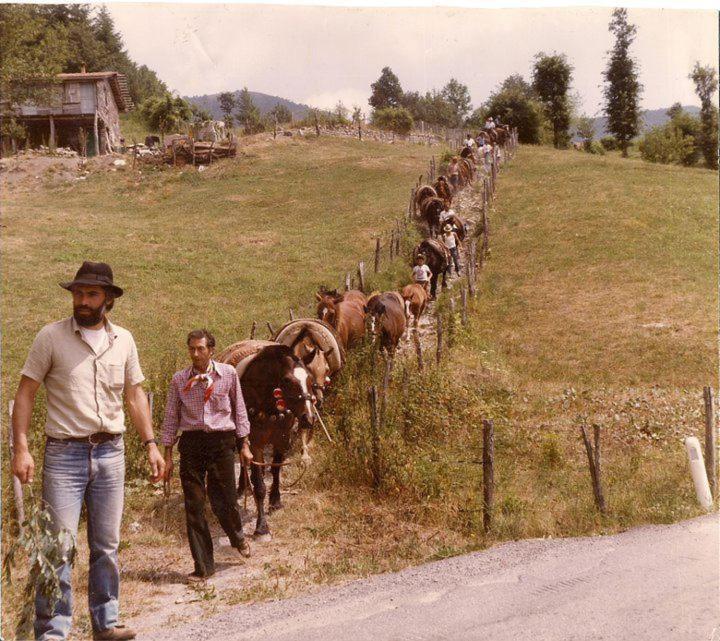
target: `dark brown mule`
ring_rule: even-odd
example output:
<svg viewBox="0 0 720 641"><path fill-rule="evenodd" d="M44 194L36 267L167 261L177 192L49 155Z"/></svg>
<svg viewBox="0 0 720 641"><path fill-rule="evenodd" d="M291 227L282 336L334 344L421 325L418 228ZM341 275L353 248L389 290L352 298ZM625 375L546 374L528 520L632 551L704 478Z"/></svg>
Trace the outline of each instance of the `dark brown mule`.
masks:
<svg viewBox="0 0 720 641"><path fill-rule="evenodd" d="M417 331L419 320L426 308L429 301L429 296L424 286L416 283L405 285L401 292L401 295L404 301L405 315L408 334L410 333L410 317L412 314L414 320L413 325Z"/></svg>
<svg viewBox="0 0 720 641"><path fill-rule="evenodd" d="M424 200L420 214L421 218L427 226L431 236L436 236L440 230L440 220L441 214L445 209L445 204L443 200L437 197L434 197Z"/></svg>
<svg viewBox="0 0 720 641"><path fill-rule="evenodd" d="M427 185L423 185L416 190L414 201L414 211L418 212L421 208L423 203L426 199L439 196L436 191L432 186Z"/></svg>
<svg viewBox="0 0 720 641"><path fill-rule="evenodd" d="M328 291L322 290L315 295L318 301L317 312L318 318L330 324L336 332L344 350L361 342L365 333L365 317L364 306L366 302L366 296L360 291L354 289L340 294L336 290Z"/></svg>
<svg viewBox="0 0 720 641"><path fill-rule="evenodd" d="M430 296L433 300L436 296L438 276L442 275L443 279L443 289L446 285L446 270L450 264L451 256L446 246L441 242L435 239L425 239L416 247L413 253L413 262L420 253L425 257L426 262L432 273L430 284L431 284Z"/></svg>
<svg viewBox="0 0 720 641"><path fill-rule="evenodd" d="M437 193L438 197L442 199L445 204L446 209L450 208L452 201L452 189L447 179L444 175L440 175L434 185L435 190Z"/></svg>
<svg viewBox="0 0 720 641"><path fill-rule="evenodd" d="M474 176L475 166L470 158L461 158L459 161L460 179L460 183L462 187L472 182Z"/></svg>
<svg viewBox="0 0 720 641"><path fill-rule="evenodd" d="M405 332L406 322L403 297L397 292L385 292L371 296L365 308L370 320L370 334L380 337L380 346L387 351L391 357L394 353L396 348Z"/></svg>
<svg viewBox="0 0 720 641"><path fill-rule="evenodd" d="M269 497L269 511L281 508L280 481L281 467L297 436L298 426L303 435L310 435L315 421L314 399L310 389L310 376L302 361L294 355L288 346L277 344L271 344L261 348L249 362L241 360L238 367L242 391L251 426L249 440L255 464L251 465L251 477L257 512L255 536L266 536L270 534L266 518L265 505L266 489L264 479L265 448L269 445L272 449L272 473L273 479ZM245 476L241 474L238 490L243 496L245 489ZM241 352L242 342L236 344L236 353Z"/></svg>

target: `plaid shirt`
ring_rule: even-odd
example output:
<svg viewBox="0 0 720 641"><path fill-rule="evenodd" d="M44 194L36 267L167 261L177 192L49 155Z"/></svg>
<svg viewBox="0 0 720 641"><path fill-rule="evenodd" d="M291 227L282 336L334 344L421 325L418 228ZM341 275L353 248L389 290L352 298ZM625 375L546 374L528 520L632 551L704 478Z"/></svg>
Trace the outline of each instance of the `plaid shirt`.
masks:
<svg viewBox="0 0 720 641"><path fill-rule="evenodd" d="M203 401L207 384L203 382L197 383L189 391L184 391L187 384L194 374L191 366L176 373L173 377L167 397L165 417L162 430L162 444L168 446L173 445L178 431L235 431L238 437L244 437L249 433L250 427L238 377L234 368L230 365L213 361L214 369L211 375L214 381L213 391L207 402Z"/></svg>

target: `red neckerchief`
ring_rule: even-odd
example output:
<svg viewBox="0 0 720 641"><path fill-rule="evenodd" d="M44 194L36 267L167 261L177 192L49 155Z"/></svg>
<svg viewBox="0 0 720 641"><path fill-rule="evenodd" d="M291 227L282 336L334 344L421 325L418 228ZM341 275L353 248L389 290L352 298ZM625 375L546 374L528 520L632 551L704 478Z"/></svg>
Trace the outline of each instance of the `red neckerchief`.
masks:
<svg viewBox="0 0 720 641"><path fill-rule="evenodd" d="M212 359L206 372L197 374L191 377L182 391L186 392L190 391L196 384L202 381L206 381L207 387L204 393L204 402L208 401L212 393L215 382L211 375L215 370Z"/></svg>

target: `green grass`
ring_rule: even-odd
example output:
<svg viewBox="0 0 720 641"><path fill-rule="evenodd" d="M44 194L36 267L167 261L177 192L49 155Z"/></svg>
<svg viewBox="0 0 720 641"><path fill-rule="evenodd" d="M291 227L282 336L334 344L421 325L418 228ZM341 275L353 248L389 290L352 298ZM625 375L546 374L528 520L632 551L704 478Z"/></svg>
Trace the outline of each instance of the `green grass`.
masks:
<svg viewBox="0 0 720 641"><path fill-rule="evenodd" d="M378 435L380 479L374 479L366 397L367 385L381 378L382 368L368 372L369 354L354 354L329 403L328 422L337 442L330 448L318 434L317 461L290 508L272 517L277 549L287 552L282 565L259 561L252 581L226 598L227 603L290 595L309 586L389 570L515 538L610 532L646 522L668 522L698 514L680 438L703 433L701 386L712 383L718 364L715 344L717 297L717 173L655 164L526 146L500 175L497 204L490 213L492 257L481 272L468 330L455 325L456 343L442 367L418 374L412 362L398 365L390 389L386 424ZM70 297L56 284L71 277L83 259L107 260L126 293L112 313L113 320L133 331L150 386L158 391L157 424L167 377L185 360L184 337L189 328L205 325L215 332L220 347L247 336L253 320L278 326L289 314L313 314L313 293L320 284L338 286L360 257L369 264L376 233L386 234L407 205L410 187L437 148L324 139L255 144L241 148L239 157L208 169L102 173L65 187L11 191L4 200L3 340L3 393L11 396L31 339L42 325L70 313ZM155 589L146 577L161 548L173 547L177 565L186 561L179 496L168 527L160 528L157 502L134 490L128 497L128 518L148 525L140 537L124 531L123 567L130 566L136 578L123 579L127 607L137 613ZM582 417L602 426L607 517L594 511L589 476L577 426ZM493 532L482 532L481 419L496 420L496 506ZM371 277L370 287L393 288L408 277L404 259L385 263L381 275ZM40 443L40 410L34 423L36 452ZM4 497L10 497L7 470L3 479Z"/></svg>

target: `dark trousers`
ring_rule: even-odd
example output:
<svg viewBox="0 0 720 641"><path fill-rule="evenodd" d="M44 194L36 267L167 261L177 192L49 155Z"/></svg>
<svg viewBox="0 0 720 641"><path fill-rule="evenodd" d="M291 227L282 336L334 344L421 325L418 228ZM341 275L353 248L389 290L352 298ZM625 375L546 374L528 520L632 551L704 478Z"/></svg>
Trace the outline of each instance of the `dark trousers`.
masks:
<svg viewBox="0 0 720 641"><path fill-rule="evenodd" d="M451 256L454 263L456 274L460 274L461 267L459 259L459 251L457 245L450 249ZM448 266L448 272L450 267Z"/></svg>
<svg viewBox="0 0 720 641"><path fill-rule="evenodd" d="M212 509L233 547L238 547L243 537L241 518L237 503L237 493L235 477L235 431L213 432L188 431L182 433L179 441L180 463L180 476L184 497L188 541L194 561L196 574L206 576L215 572L212 540L205 514L206 485Z"/></svg>

